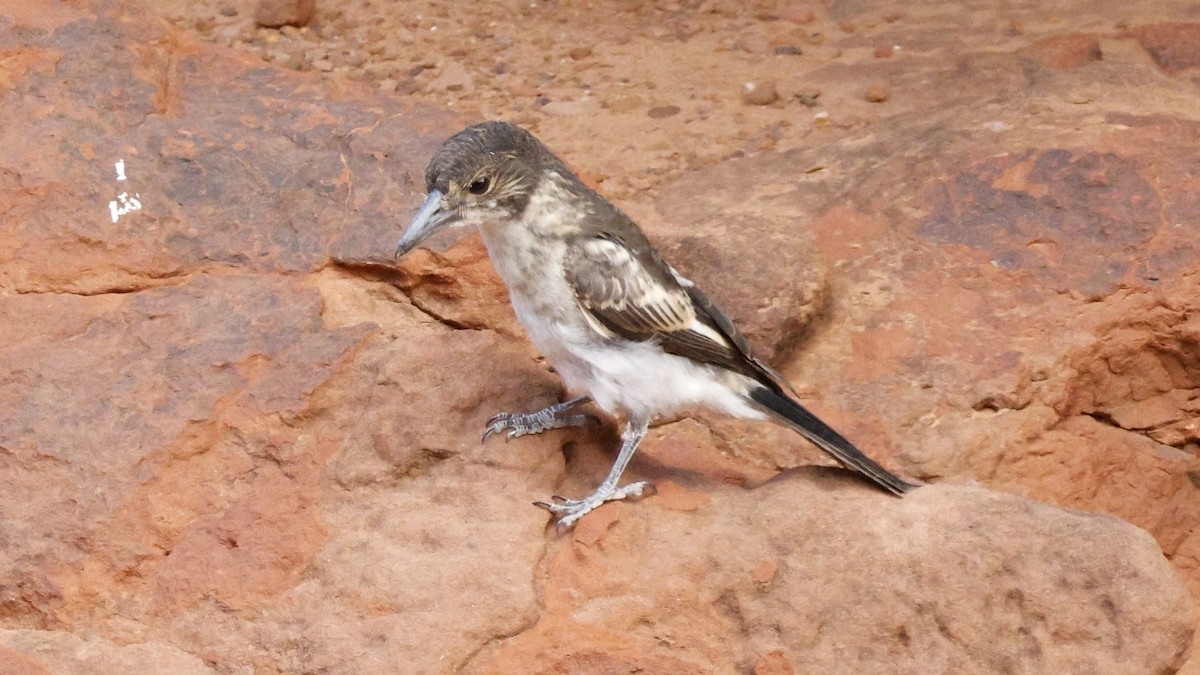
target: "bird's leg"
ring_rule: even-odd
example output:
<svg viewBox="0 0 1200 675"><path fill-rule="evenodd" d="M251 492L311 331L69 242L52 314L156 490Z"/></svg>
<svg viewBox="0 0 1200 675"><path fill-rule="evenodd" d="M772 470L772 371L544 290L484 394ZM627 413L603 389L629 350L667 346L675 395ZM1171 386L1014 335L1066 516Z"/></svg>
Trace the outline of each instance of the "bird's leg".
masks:
<svg viewBox="0 0 1200 675"><path fill-rule="evenodd" d="M625 422L622 431L622 444L619 454L608 475L592 494L580 500L569 500L556 496L552 502L534 502L539 506L558 516L558 529L569 528L584 515L606 502L633 497L639 497L646 493L654 494L654 486L648 480L629 484L621 488L617 487L620 477L634 454L638 445L647 432L649 418L645 417L632 417Z"/></svg>
<svg viewBox="0 0 1200 675"><path fill-rule="evenodd" d="M491 435L507 429L506 437L509 439L525 435L540 433L547 430L571 426L580 426L586 423L588 416L584 414L565 414L573 409L591 401L590 397L584 396L546 407L538 411L524 414L502 412L492 417L487 423L481 441L485 443Z"/></svg>

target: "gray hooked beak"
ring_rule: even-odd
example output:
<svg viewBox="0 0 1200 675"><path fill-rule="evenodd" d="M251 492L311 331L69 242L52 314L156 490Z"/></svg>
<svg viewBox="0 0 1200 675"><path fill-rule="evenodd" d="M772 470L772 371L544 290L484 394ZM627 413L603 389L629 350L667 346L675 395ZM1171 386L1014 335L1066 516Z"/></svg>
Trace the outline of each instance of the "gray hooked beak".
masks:
<svg viewBox="0 0 1200 675"><path fill-rule="evenodd" d="M454 220L454 213L441 210L441 201L444 194L439 190L435 189L430 191L424 203L404 232L395 249L395 257L399 258L406 254Z"/></svg>

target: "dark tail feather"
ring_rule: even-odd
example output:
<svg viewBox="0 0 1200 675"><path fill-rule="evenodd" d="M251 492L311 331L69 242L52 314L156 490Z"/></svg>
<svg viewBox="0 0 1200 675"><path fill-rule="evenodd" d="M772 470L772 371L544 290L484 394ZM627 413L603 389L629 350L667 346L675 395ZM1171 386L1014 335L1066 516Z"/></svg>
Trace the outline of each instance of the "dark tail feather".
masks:
<svg viewBox="0 0 1200 675"><path fill-rule="evenodd" d="M843 466L856 470L894 494L900 495L919 486L896 476L865 455L841 435L790 397L766 387L759 386L749 392L750 398L777 415L807 439L839 461Z"/></svg>

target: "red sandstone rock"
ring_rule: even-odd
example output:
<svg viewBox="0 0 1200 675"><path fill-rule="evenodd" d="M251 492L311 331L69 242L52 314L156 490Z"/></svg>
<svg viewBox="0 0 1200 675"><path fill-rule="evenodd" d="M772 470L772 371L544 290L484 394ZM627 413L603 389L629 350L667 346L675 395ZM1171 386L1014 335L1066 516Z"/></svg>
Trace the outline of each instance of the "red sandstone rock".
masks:
<svg viewBox="0 0 1200 675"><path fill-rule="evenodd" d="M254 15L255 23L260 26L272 28L278 28L284 26L306 26L312 21L316 14L316 0L258 0Z"/></svg>
<svg viewBox="0 0 1200 675"><path fill-rule="evenodd" d="M802 4L792 4L783 6L779 10L780 18L786 21L797 24L808 24L813 22L815 18L815 12L811 6Z"/></svg>
<svg viewBox="0 0 1200 675"><path fill-rule="evenodd" d="M802 671L835 673L896 672L898 663L939 672L997 672L1038 653L1036 668L1045 672L1134 672L1129 663L1179 663L1194 620L1190 602L1172 575L1158 575L1170 568L1146 533L1112 517L1087 515L975 488L930 485L900 500L861 489L862 482L842 472L814 469L785 473L756 491L710 485L715 503L704 511L705 530L695 530L697 515L624 503L620 519L597 544L563 540L550 552L540 621L522 633L488 646L473 662L470 672L497 673L520 671L522 663L537 663L552 671L569 663L589 671L736 672L741 666L785 673L785 664L804 664ZM762 559L778 560L778 571L759 577ZM1167 625L1170 634L1153 635L1142 627Z"/></svg>
<svg viewBox="0 0 1200 675"><path fill-rule="evenodd" d="M1129 29L1128 33L1137 40L1163 70L1173 75L1200 66L1200 23L1159 23L1140 26Z"/></svg>
<svg viewBox="0 0 1200 675"><path fill-rule="evenodd" d="M18 651L0 647L0 675L51 675L51 671L31 658Z"/></svg>
<svg viewBox="0 0 1200 675"><path fill-rule="evenodd" d="M1054 69L1070 69L1089 63L1101 60L1102 56L1099 41L1095 36L1083 34L1068 34L1051 36L1038 41L1023 51L1024 54L1034 59L1044 67Z"/></svg>
<svg viewBox="0 0 1200 675"><path fill-rule="evenodd" d="M948 73L941 55L917 59L924 33L913 35L901 71L880 74L875 63L814 73L811 84L829 94L880 76L905 93L886 128L835 129L795 150L723 162L663 188L649 229L670 259L708 288L798 386L806 403L887 465L933 482L977 482L1075 508L1119 514L1158 539L1111 517L1067 511L981 489L933 485L898 501L837 470L805 468L818 453L781 427L700 416L656 427L629 475L662 481L662 496L604 508L559 539L530 500L589 491L611 463L612 428L604 426L479 445L481 424L496 410L534 408L560 397L558 381L522 338L476 238L393 265L389 247L421 197L424 160L464 119L400 101L243 63L132 10L85 4L3 10L3 79L0 186L5 242L0 255L0 659L35 672L184 672L409 671L896 672L898 663L917 672L1169 672L1183 664L1196 615L1170 564L1200 593L1193 393L1199 389L1196 269L1196 125L1171 107L1144 112L1145 100L1183 101L1188 92L1136 62L1084 69L1123 84L1089 106L1061 105L1063 82L1016 52L967 55Z"/></svg>
<svg viewBox="0 0 1200 675"><path fill-rule="evenodd" d="M134 644L121 644L95 637L80 637L69 632L33 630L0 630L0 675L42 675L46 673L111 673L160 672L184 675L212 675L218 672L198 658L175 646L156 642L141 642Z"/></svg>

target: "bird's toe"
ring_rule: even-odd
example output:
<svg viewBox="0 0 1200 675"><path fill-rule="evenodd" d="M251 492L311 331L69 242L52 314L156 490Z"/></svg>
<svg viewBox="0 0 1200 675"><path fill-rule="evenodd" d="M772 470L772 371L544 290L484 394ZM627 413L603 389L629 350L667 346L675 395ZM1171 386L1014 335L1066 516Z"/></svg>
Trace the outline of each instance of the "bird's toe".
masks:
<svg viewBox="0 0 1200 675"><path fill-rule="evenodd" d="M638 481L640 482L631 483L615 491L609 500L622 499L633 497L638 498L655 495L658 491L655 485L649 481Z"/></svg>
<svg viewBox="0 0 1200 675"><path fill-rule="evenodd" d="M548 511L557 517L557 528L559 532L569 529L582 517L606 502L648 496L658 493L654 484L648 481L639 481L616 489L600 490L581 500L568 499L560 495L552 495L548 501L537 501L532 504Z"/></svg>
<svg viewBox="0 0 1200 675"><path fill-rule="evenodd" d="M556 515L561 516L569 515L585 506L585 500L575 500L567 499L559 495L555 495L550 498L551 501L537 501L533 502L534 505L547 510ZM593 506L586 509L595 508Z"/></svg>
<svg viewBox="0 0 1200 675"><path fill-rule="evenodd" d="M502 412L495 415L487 421L480 443L485 443L493 435L510 428L513 416L511 413ZM512 438L511 430L507 437Z"/></svg>

